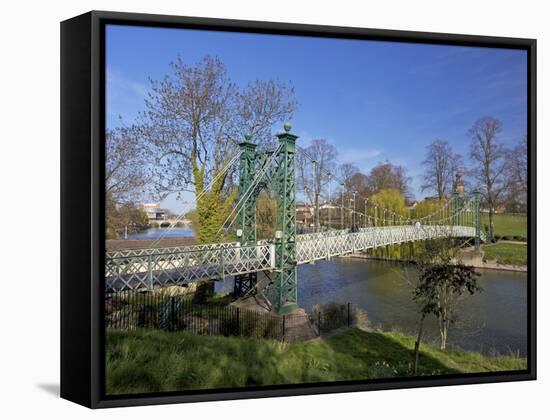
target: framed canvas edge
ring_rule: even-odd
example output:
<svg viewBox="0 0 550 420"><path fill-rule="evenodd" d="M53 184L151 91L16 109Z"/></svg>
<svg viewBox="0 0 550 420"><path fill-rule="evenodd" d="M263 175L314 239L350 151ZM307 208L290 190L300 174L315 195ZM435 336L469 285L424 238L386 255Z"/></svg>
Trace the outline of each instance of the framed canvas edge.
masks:
<svg viewBox="0 0 550 420"><path fill-rule="evenodd" d="M359 28L207 18L98 11L93 11L83 15L90 18L91 42L90 115L83 115L81 120L90 122L91 201L90 240L91 270L90 300L84 308L89 308L90 329L84 328L90 339L90 370L89 399L85 401L78 401L65 395L63 397L92 408L98 408L256 398L394 389L536 380L536 254L536 204L536 39L515 38ZM212 390L161 394L105 396L104 387L104 330L102 326L103 307L102 290L102 270L104 243L103 177L104 165L103 133L105 128L104 113L104 25L110 23L117 24L196 28L214 30L359 39L366 39L435 44L475 46L479 47L523 49L527 51L528 71L528 94L529 213L528 228L529 232L528 271L528 370L522 371L470 374L450 377L405 378L386 381L355 383L334 383L291 385L283 387L266 387L259 389Z"/></svg>

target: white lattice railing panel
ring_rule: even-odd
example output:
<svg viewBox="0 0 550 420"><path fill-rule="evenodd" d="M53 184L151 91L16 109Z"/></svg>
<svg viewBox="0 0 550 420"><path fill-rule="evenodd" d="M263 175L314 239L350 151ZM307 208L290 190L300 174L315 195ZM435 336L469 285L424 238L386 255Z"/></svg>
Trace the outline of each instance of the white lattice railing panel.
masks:
<svg viewBox="0 0 550 420"><path fill-rule="evenodd" d="M339 231L300 235L297 236L297 259L298 265L326 258L389 245L394 245L408 242L446 237L475 237L475 228L466 226L429 225L423 226L402 225L402 226L373 227L363 228L354 233ZM481 240L485 240L484 234Z"/></svg>
<svg viewBox="0 0 550 420"><path fill-rule="evenodd" d="M183 252L165 253L154 252L141 255L132 255L106 256L105 272L106 292L114 291L151 289L172 285L181 285L197 281L209 279L221 279L228 276L267 270L274 268L274 244L262 244L260 245L227 247L216 247L187 250Z"/></svg>
<svg viewBox="0 0 550 420"><path fill-rule="evenodd" d="M105 275L106 291L113 291L151 289L171 285L181 285L196 281L211 279L222 279L222 277L275 269L274 244L267 241L260 241L254 245L241 246L237 243L227 243L168 248L127 250L106 253ZM356 232L342 231L334 231L297 235L296 240L297 263L302 264L332 257L384 246L444 237L475 237L475 228L466 226L429 225L423 226L401 225L363 228ZM481 239L485 242L485 235L481 232Z"/></svg>
<svg viewBox="0 0 550 420"><path fill-rule="evenodd" d="M223 248L232 248L240 245L240 242L226 242L228 243L205 244L157 248L148 248L126 249L114 251L109 251L106 253L106 257L111 258L126 256L144 256L152 254L166 254L195 251L199 251Z"/></svg>

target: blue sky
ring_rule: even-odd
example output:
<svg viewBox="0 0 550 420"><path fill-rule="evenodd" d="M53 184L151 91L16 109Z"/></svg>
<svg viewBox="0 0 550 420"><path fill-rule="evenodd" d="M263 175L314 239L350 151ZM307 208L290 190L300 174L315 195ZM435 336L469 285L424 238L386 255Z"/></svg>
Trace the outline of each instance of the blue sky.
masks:
<svg viewBox="0 0 550 420"><path fill-rule="evenodd" d="M488 115L498 118L504 124L501 139L510 146L525 135L527 123L527 52L518 50L415 44L378 41L347 40L306 37L231 33L179 29L151 28L109 25L107 29L107 94L106 115L108 128L120 125L119 116L125 124L131 124L144 105L150 78L155 80L170 72L169 63L179 55L188 63L195 63L207 54L219 57L226 66L230 77L241 86L256 79L272 79L293 83L298 106L292 122L293 131L300 136L298 143L305 147L313 138L326 138L338 148L340 163L352 162L366 173L377 163L385 160L404 165L413 178L412 189L417 199L427 195L420 192L422 165L426 145L436 138L448 140L456 151L467 157L469 141L467 131L478 118ZM173 196L162 204L178 212L193 206L188 194L179 203Z"/></svg>

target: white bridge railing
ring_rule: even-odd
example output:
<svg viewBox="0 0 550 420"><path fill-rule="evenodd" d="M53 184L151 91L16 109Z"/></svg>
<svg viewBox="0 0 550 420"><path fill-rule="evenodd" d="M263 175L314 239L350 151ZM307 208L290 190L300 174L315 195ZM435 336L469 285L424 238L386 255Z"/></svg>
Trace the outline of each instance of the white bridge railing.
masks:
<svg viewBox="0 0 550 420"><path fill-rule="evenodd" d="M421 226L401 225L403 226L372 227L362 228L358 232L336 231L299 235L297 243L297 263L301 264L332 257L353 253L359 251L409 242L446 237L475 237L475 228L466 226L431 225Z"/></svg>
<svg viewBox="0 0 550 420"><path fill-rule="evenodd" d="M150 249L123 250L106 253L105 272L106 292L129 290L153 289L173 285L182 285L197 281L209 279L222 279L226 276L232 276L248 273L275 269L275 244L262 241L255 245L240 246L239 242ZM332 231L309 234L297 235L297 265L383 246L443 237L475 237L474 227L437 225L433 226L418 226L404 225L396 226L362 228L358 232L340 231Z"/></svg>
<svg viewBox="0 0 550 420"><path fill-rule="evenodd" d="M231 276L271 269L275 266L274 255L274 244L267 244L247 246L228 246L226 243L199 247L183 247L172 250L163 249L155 250L133 250L126 255L121 251L106 255L105 273L106 287L107 292L127 290L153 289L173 285L181 285L196 281L211 279L222 279L226 276Z"/></svg>

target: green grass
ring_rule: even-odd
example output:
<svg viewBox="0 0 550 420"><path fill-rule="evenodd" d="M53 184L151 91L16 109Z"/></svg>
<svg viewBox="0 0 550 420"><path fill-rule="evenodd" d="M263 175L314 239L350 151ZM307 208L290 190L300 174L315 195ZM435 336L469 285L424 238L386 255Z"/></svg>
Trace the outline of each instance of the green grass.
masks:
<svg viewBox="0 0 550 420"><path fill-rule="evenodd" d="M493 245L487 245L483 247L484 256L484 260L489 261L495 261L500 264L507 264L519 266L527 265L527 245L512 243L498 243Z"/></svg>
<svg viewBox="0 0 550 420"><path fill-rule="evenodd" d="M143 331L107 333L106 371L106 390L109 395L120 394L283 384L292 384L344 380L402 377L409 375L414 341L412 337L397 333L368 332L352 329L327 339L293 343L232 337L208 337L191 335L184 332ZM422 344L419 375L426 375L519 370L526 369L526 359L511 356L499 356L491 357L464 351L441 351L428 345Z"/></svg>
<svg viewBox="0 0 550 420"><path fill-rule="evenodd" d="M501 237L509 237L506 239L512 239L527 238L527 219L525 215L500 213L494 215L495 235L499 235ZM481 218L481 227L483 231L489 223L489 218L487 213L482 213Z"/></svg>

